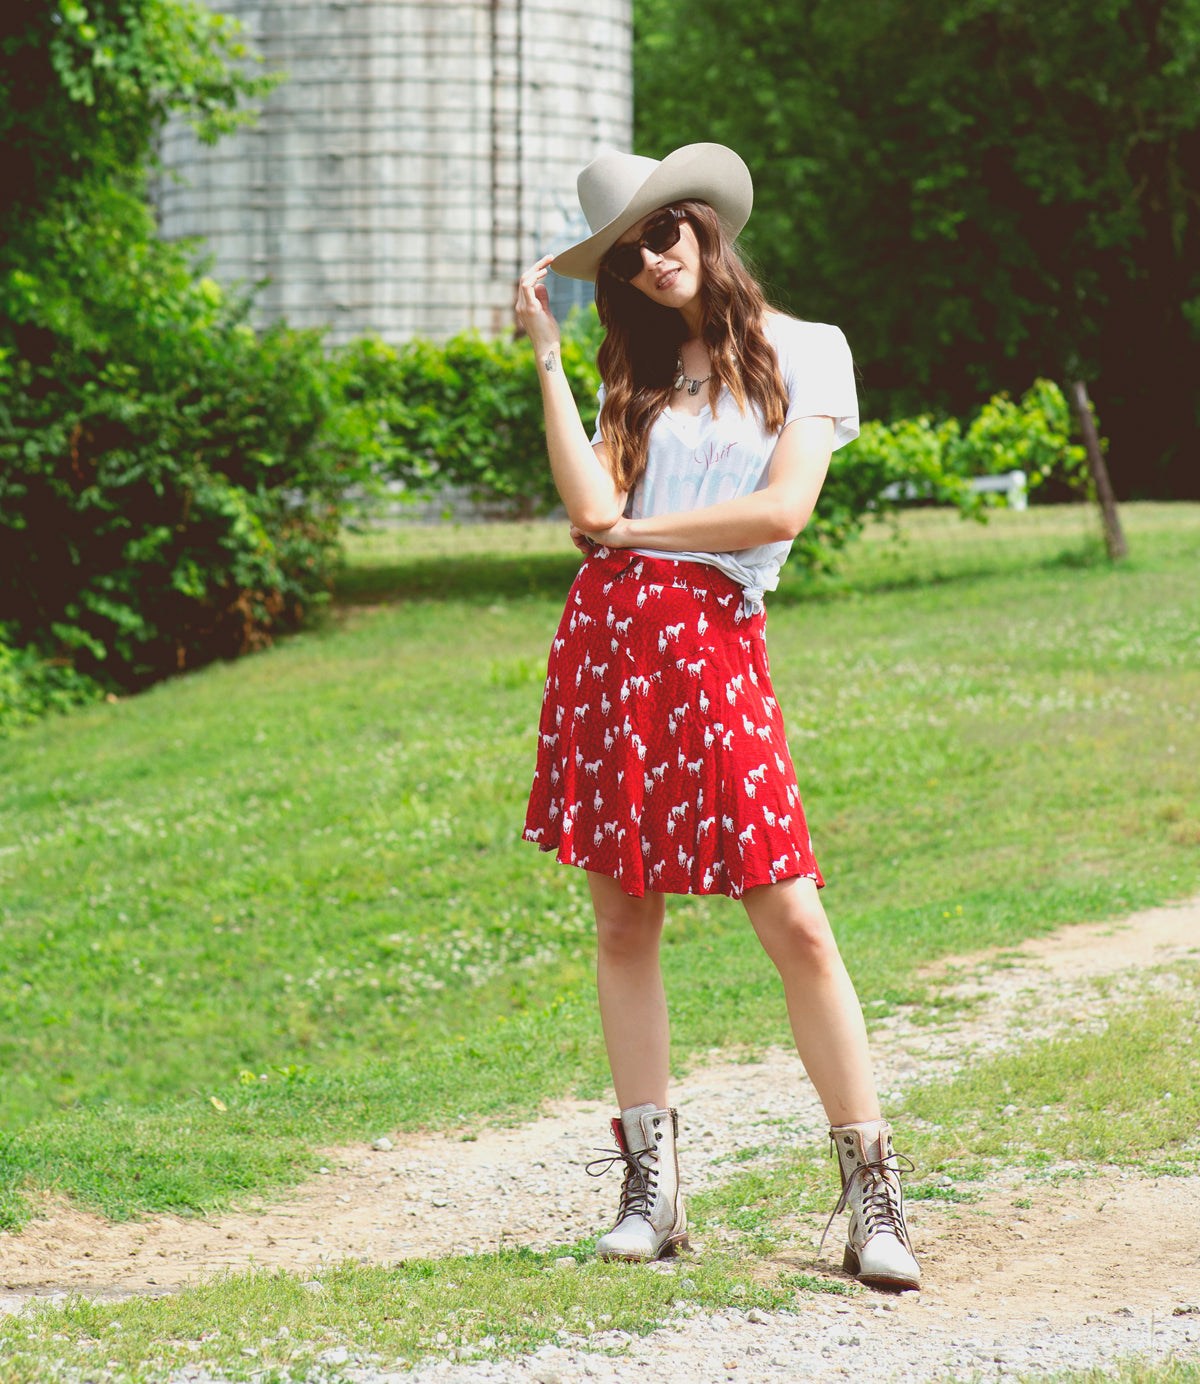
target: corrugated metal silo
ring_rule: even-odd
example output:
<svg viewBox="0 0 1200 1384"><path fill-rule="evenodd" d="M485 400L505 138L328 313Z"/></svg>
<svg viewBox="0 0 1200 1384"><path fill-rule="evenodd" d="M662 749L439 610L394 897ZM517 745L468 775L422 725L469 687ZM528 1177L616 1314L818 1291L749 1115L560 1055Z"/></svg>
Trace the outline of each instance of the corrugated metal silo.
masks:
<svg viewBox="0 0 1200 1384"><path fill-rule="evenodd" d="M492 334L510 326L515 275L578 214L574 176L601 146L631 147L631 0L477 0L473 3L408 3L404 0L213 0L214 6L240 19L255 50L289 78L269 99L257 124L208 148L177 122L164 131L162 150L165 169L156 200L165 237L204 236L222 280L270 281L258 296L261 317L285 316L295 326L329 325L333 342L372 330L393 341L417 334L440 337L470 326Z"/></svg>

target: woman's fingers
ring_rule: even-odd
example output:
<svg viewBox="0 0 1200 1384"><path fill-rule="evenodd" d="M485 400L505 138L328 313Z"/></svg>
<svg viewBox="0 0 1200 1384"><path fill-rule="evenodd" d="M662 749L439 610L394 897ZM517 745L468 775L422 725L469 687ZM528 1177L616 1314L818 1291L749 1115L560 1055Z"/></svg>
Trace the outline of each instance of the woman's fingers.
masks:
<svg viewBox="0 0 1200 1384"><path fill-rule="evenodd" d="M553 260L554 255L545 255L521 274L518 282L515 310L524 328L537 348L544 348L554 345L558 339L558 327L550 311L548 291L543 281Z"/></svg>
<svg viewBox="0 0 1200 1384"><path fill-rule="evenodd" d="M573 543L581 552L587 555L595 545L593 540L585 533L573 524L570 527L570 536Z"/></svg>
<svg viewBox="0 0 1200 1384"><path fill-rule="evenodd" d="M519 280L519 293L530 298L535 298L537 289L547 274L554 255L546 255L523 273Z"/></svg>

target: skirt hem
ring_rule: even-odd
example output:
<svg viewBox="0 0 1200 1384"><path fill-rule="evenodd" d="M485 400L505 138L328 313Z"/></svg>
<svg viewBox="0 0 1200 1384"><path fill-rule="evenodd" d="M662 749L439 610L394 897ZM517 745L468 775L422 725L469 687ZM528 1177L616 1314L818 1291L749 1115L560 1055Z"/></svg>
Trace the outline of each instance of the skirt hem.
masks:
<svg viewBox="0 0 1200 1384"><path fill-rule="evenodd" d="M720 881L714 879L710 888L703 888L702 883L693 889L630 889L617 872L593 866L590 861L580 862L562 855L561 843L543 843L524 834L521 840L537 846L542 854L554 853L557 864L582 869L587 872L601 874L619 884L629 897L642 898L647 893L660 893L667 896L684 897L706 897L721 896L739 900L752 889L784 882L789 879L811 879L820 890L826 886L819 868L812 870L796 869L784 872L777 876L737 885L728 880Z"/></svg>

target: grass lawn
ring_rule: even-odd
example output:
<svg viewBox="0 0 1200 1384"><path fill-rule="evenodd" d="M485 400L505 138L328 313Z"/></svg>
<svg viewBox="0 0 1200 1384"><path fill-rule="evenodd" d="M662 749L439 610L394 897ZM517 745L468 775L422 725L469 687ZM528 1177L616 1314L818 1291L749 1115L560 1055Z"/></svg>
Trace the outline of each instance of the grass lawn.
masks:
<svg viewBox="0 0 1200 1384"><path fill-rule="evenodd" d="M337 608L322 627L258 656L25 730L0 745L0 1223L20 1224L29 1187L56 1187L109 1214L216 1208L308 1174L320 1144L407 1127L521 1117L564 1090L603 1096L607 1077L590 991L591 943L585 879L517 841L531 767L544 658L576 561L561 527L407 530L353 539ZM1200 868L1200 506L1127 506L1132 559L1117 570L1080 556L1079 519L1007 516L983 530L912 516L881 577L872 536L833 578L789 573L770 607L772 664L836 928L870 1014L914 996L914 970L932 958L1196 893ZM713 1047L783 1042L787 1033L779 989L736 904L680 900L664 954L680 1065Z"/></svg>

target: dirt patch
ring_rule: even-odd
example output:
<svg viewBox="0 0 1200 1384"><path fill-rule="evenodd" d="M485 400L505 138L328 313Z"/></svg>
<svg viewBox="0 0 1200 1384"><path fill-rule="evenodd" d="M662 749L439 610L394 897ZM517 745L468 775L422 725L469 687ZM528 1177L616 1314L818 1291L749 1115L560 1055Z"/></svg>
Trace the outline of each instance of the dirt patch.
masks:
<svg viewBox="0 0 1200 1384"><path fill-rule="evenodd" d="M1149 910L1121 920L1068 926L1047 935L1027 941L1002 955L1033 965L1043 965L1059 980L1090 978L1130 969L1166 965L1184 958L1200 959L1200 899L1184 905ZM941 961L927 973L933 975L994 968L996 952L981 952Z"/></svg>
<svg viewBox="0 0 1200 1384"><path fill-rule="evenodd" d="M525 1127L481 1130L476 1138L398 1134L389 1152L356 1146L327 1152L328 1173L261 1210L196 1219L162 1216L117 1225L53 1202L19 1235L0 1233L0 1303L12 1308L29 1296L71 1291L111 1296L165 1292L224 1271L256 1266L311 1273L346 1256L376 1263L517 1244L549 1248L607 1223L615 1198L615 1181L588 1178L583 1165L607 1144L608 1110L594 1104L564 1101ZM985 1303L989 1316L1032 1319L1131 1310L1163 1311L1200 1299L1200 1177L1143 1179L1114 1170L1065 1186L989 1185L980 1202L949 1207L918 1202L911 1215L926 1278L920 1302L970 1316ZM1184 907L1153 910L1116 923L1073 926L1005 952L959 958L936 969L969 1006L963 1015L935 1022L920 1012L896 1014L876 1025L874 1040L883 1091L896 1094L918 1080L938 1079L975 1054L1099 1019L1087 985L1093 977L1126 975L1131 989L1155 967L1169 986L1171 963L1200 959L1200 899ZM820 1106L794 1055L773 1049L755 1063L713 1062L676 1084L687 1180L693 1189L710 1185L787 1137L822 1142L826 1127ZM797 1246L780 1261L811 1272L818 1228L798 1227ZM840 1260L840 1244L831 1233L826 1267Z"/></svg>
<svg viewBox="0 0 1200 1384"><path fill-rule="evenodd" d="M1028 1188L987 1192L981 1202L945 1211L918 1211L914 1233L919 1236L926 1286L921 1297L941 1301L962 1311L985 1308L991 1318L1043 1317L1076 1321L1090 1314L1169 1312L1176 1306L1192 1302L1200 1290L1200 1253L1195 1228L1200 1225L1200 1177L1141 1180L1112 1169L1069 1186L1041 1187L1030 1197ZM1033 1202L1028 1208L1014 1205L1017 1200Z"/></svg>

